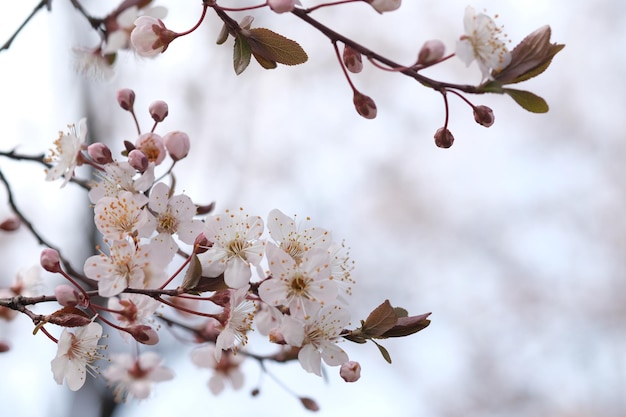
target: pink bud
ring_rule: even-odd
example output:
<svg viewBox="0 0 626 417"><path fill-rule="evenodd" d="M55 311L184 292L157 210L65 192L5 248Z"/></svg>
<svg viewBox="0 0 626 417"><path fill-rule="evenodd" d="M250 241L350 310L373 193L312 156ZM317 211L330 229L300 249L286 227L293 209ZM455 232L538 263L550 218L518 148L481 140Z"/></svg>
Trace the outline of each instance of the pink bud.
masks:
<svg viewBox="0 0 626 417"><path fill-rule="evenodd" d="M21 222L21 221L19 217L15 216L16 217L10 217L6 219L0 223L0 230L9 232L14 231L15 231L20 228Z"/></svg>
<svg viewBox="0 0 626 417"><path fill-rule="evenodd" d="M367 119L374 119L377 114L377 109L374 100L367 96L357 91L354 92L353 102L358 113L362 116Z"/></svg>
<svg viewBox="0 0 626 417"><path fill-rule="evenodd" d="M271 10L277 13L281 13L290 12L294 10L295 6L295 0L268 0L268 4Z"/></svg>
<svg viewBox="0 0 626 417"><path fill-rule="evenodd" d="M302 404L305 408L306 409L310 411L319 411L319 405L313 399L305 397L301 397L299 398Z"/></svg>
<svg viewBox="0 0 626 417"><path fill-rule="evenodd" d="M74 287L66 284L62 284L55 287L54 292L56 297L59 304L65 307L73 307L77 306L84 307L88 306L88 302L82 293L77 291Z"/></svg>
<svg viewBox="0 0 626 417"><path fill-rule="evenodd" d="M148 345L155 345L158 343L159 339L157 332L149 326L145 325L137 325L126 328L126 330L137 342Z"/></svg>
<svg viewBox="0 0 626 417"><path fill-rule="evenodd" d="M347 382L353 382L357 381L360 377L361 367L359 363L355 361L348 361L341 365L340 372L340 376Z"/></svg>
<svg viewBox="0 0 626 417"><path fill-rule="evenodd" d="M157 166L165 159L166 153L165 147L163 143L163 139L158 134L152 133L147 133L140 135L135 144L135 148L143 152L148 159L149 162L154 162Z"/></svg>
<svg viewBox="0 0 626 417"><path fill-rule="evenodd" d="M362 60L362 56L359 52L345 44L343 52L343 61L348 71L355 73L360 73L363 68Z"/></svg>
<svg viewBox="0 0 626 417"><path fill-rule="evenodd" d="M437 130L434 136L436 146L443 148L450 148L454 142L454 138L451 132L446 128L441 127Z"/></svg>
<svg viewBox="0 0 626 417"><path fill-rule="evenodd" d="M121 108L127 111L132 111L133 109L135 98L135 94L133 90L125 88L118 91L117 94L117 101Z"/></svg>
<svg viewBox="0 0 626 417"><path fill-rule="evenodd" d="M431 64L439 60L444 56L445 50L445 46L442 41L438 40L429 40L424 43L418 55L418 64L426 65Z"/></svg>
<svg viewBox="0 0 626 417"><path fill-rule="evenodd" d="M135 149L130 151L128 155L128 161L131 166L141 173L145 172L149 166L149 161L146 155L140 150Z"/></svg>
<svg viewBox="0 0 626 417"><path fill-rule="evenodd" d="M47 248L42 250L40 257L40 262L42 267L47 271L54 273L58 273L62 271L60 263L60 257L59 252L53 249Z"/></svg>
<svg viewBox="0 0 626 417"><path fill-rule="evenodd" d="M130 37L131 44L139 55L146 57L153 57L165 51L171 42L180 35L168 29L160 19L150 16L144 15L139 17L135 21L135 27L132 31Z"/></svg>
<svg viewBox="0 0 626 417"><path fill-rule="evenodd" d="M493 125L495 121L495 117L491 108L481 105L474 107L474 115L475 121L485 127L489 127Z"/></svg>
<svg viewBox="0 0 626 417"><path fill-rule="evenodd" d="M90 144L87 149L89 155L93 161L99 164L105 164L112 163L113 161L111 150L104 144L99 142L95 142L97 143Z"/></svg>
<svg viewBox="0 0 626 417"><path fill-rule="evenodd" d="M194 243L194 247L195 249L194 253L198 254L206 252L207 250L213 246L213 243L209 241L206 237L204 233L200 233L195 239Z"/></svg>
<svg viewBox="0 0 626 417"><path fill-rule="evenodd" d="M149 108L149 112L151 116L155 122L162 122L168 115L168 107L167 103L161 100L157 100L150 104Z"/></svg>
<svg viewBox="0 0 626 417"><path fill-rule="evenodd" d="M184 158L188 155L190 148L190 141L188 136L186 133L179 131L174 131L166 134L163 138L164 145L166 149L174 161L180 160Z"/></svg>
<svg viewBox="0 0 626 417"><path fill-rule="evenodd" d="M0 353L4 353L9 351L10 350L10 346L7 342L3 341L0 341Z"/></svg>

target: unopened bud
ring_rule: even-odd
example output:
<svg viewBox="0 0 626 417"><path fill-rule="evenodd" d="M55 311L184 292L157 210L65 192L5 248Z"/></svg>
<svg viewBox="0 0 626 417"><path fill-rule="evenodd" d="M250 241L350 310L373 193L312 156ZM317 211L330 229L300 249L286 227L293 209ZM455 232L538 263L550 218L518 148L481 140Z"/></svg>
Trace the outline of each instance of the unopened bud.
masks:
<svg viewBox="0 0 626 417"><path fill-rule="evenodd" d="M148 159L149 162L154 162L157 166L165 159L166 153L165 147L163 143L163 140L160 135L153 133L146 133L139 136L135 144L135 148L143 152Z"/></svg>
<svg viewBox="0 0 626 417"><path fill-rule="evenodd" d="M86 307L88 303L84 295L73 287L66 284L62 284L55 287L54 292L58 303L63 306L68 307L73 307L77 306Z"/></svg>
<svg viewBox="0 0 626 417"><path fill-rule="evenodd" d="M418 55L418 64L426 65L431 64L439 60L444 56L445 50L445 46L442 41L438 40L429 40L424 43Z"/></svg>
<svg viewBox="0 0 626 417"><path fill-rule="evenodd" d="M314 411L319 411L319 405L313 399L305 397L301 397L299 398L302 404L307 410Z"/></svg>
<svg viewBox="0 0 626 417"><path fill-rule="evenodd" d="M88 154L93 161L99 164L105 164L112 163L113 161L112 155L111 151L108 146L99 142L95 142L97 143L90 144L87 149Z"/></svg>
<svg viewBox="0 0 626 417"><path fill-rule="evenodd" d="M340 372L340 376L347 382L353 382L357 381L360 377L361 367L359 363L355 361L348 361L341 365Z"/></svg>
<svg viewBox="0 0 626 417"><path fill-rule="evenodd" d="M133 90L125 88L118 91L117 94L117 101L121 108L127 111L132 111L133 109L135 98L135 94Z"/></svg>
<svg viewBox="0 0 626 417"><path fill-rule="evenodd" d="M134 326L128 327L125 329L137 342L148 345L155 345L158 343L159 339L157 332L149 326L145 325L136 325Z"/></svg>
<svg viewBox="0 0 626 417"><path fill-rule="evenodd" d="M0 341L0 353L4 353L9 351L10 350L10 346L7 342L3 341Z"/></svg>
<svg viewBox="0 0 626 417"><path fill-rule="evenodd" d="M149 161L147 156L140 150L135 149L130 151L128 155L128 162L131 167L135 168L138 172L143 173L146 171L149 166Z"/></svg>
<svg viewBox="0 0 626 417"><path fill-rule="evenodd" d="M371 4L374 9L380 13L392 11L398 9L401 5L401 0L367 0Z"/></svg>
<svg viewBox="0 0 626 417"><path fill-rule="evenodd" d="M363 67L362 60L362 56L359 52L345 44L343 52L343 61L348 71L354 73L358 73L362 71Z"/></svg>
<svg viewBox="0 0 626 417"><path fill-rule="evenodd" d="M149 112L151 116L155 122L162 122L168 115L168 107L167 103L161 100L157 100L150 104L149 108Z"/></svg>
<svg viewBox="0 0 626 417"><path fill-rule="evenodd" d="M474 110L474 118L476 122L483 126L488 127L492 126L495 121L495 117L492 109L487 106L481 105L479 106L475 106L473 110Z"/></svg>
<svg viewBox="0 0 626 417"><path fill-rule="evenodd" d="M15 231L20 228L21 222L21 221L19 217L15 216L16 217L10 217L6 219L0 223L0 230L5 231L12 232L10 231Z"/></svg>
<svg viewBox="0 0 626 417"><path fill-rule="evenodd" d="M373 99L355 90L353 101L354 105L358 113L363 117L367 119L374 119L377 114L377 110L376 105Z"/></svg>
<svg viewBox="0 0 626 417"><path fill-rule="evenodd" d="M450 148L454 142L454 138L451 132L446 128L441 127L437 130L434 136L436 146L443 148Z"/></svg>
<svg viewBox="0 0 626 417"><path fill-rule="evenodd" d="M294 10L296 1L294 0L268 0L268 4L271 10L277 13L281 13L290 12Z"/></svg>
<svg viewBox="0 0 626 417"><path fill-rule="evenodd" d="M200 233L196 238L194 242L195 253L198 254L203 253L207 251L213 246L213 243L209 241L206 237L204 233Z"/></svg>
<svg viewBox="0 0 626 417"><path fill-rule="evenodd" d="M42 250L40 257L40 261L41 265L45 270L53 273L57 273L62 271L60 263L60 257L59 252L53 249L47 248Z"/></svg>
<svg viewBox="0 0 626 417"><path fill-rule="evenodd" d="M190 141L188 136L186 133L179 131L174 131L166 134L163 138L164 145L173 160L176 161L180 160L184 158L188 155L190 148Z"/></svg>

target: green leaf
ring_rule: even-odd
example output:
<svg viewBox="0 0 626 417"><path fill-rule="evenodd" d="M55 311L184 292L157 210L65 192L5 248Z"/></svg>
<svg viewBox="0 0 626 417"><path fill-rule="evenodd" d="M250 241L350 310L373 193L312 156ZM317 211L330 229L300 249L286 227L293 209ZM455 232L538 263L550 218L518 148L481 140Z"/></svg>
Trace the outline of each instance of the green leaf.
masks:
<svg viewBox="0 0 626 417"><path fill-rule="evenodd" d="M519 105L525 109L530 112L537 113L545 113L549 111L549 107L544 99L528 91L506 88L503 91L514 99Z"/></svg>
<svg viewBox="0 0 626 417"><path fill-rule="evenodd" d="M301 64L307 61L308 57L306 53L298 43L277 33L265 28L253 28L244 33L254 54L262 57L266 60L286 65L296 65Z"/></svg>
<svg viewBox="0 0 626 417"><path fill-rule="evenodd" d="M392 361L390 355L386 349L386 348L381 345L375 341L373 339L372 341L378 348L384 359L390 364L392 363Z"/></svg>
<svg viewBox="0 0 626 417"><path fill-rule="evenodd" d="M378 337L396 325L398 318L395 310L390 304L389 300L385 300L382 304L377 307L369 314L362 327L362 333L370 337Z"/></svg>
<svg viewBox="0 0 626 417"><path fill-rule="evenodd" d="M234 69L237 75L240 75L248 66L250 62L251 56L251 50L250 45L245 37L237 35L235 39L233 61Z"/></svg>

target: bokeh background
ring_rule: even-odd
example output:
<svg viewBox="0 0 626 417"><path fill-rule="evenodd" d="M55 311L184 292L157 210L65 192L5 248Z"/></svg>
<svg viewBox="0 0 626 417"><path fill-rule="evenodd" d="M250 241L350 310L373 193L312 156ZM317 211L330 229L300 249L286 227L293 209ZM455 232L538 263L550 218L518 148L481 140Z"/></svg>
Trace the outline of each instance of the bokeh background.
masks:
<svg viewBox="0 0 626 417"><path fill-rule="evenodd" d="M359 89L376 100L379 116L374 120L361 119L352 106L352 96L328 40L293 16L254 11L255 25L270 28L299 42L310 56L307 65L264 71L254 63L239 77L232 70L232 40L221 46L214 44L221 25L212 14L198 31L173 43L164 55L149 60L121 53L114 77L105 81L82 77L73 70L72 46L94 46L98 39L68 2L53 2L52 12L37 14L7 51L0 52L0 148L38 154L49 149L59 130L87 115L91 141L107 141L117 153L124 139L135 140L132 119L116 105L115 91L130 87L137 93L136 109L144 130L149 128L148 104L157 99L168 101L171 113L157 131L184 130L192 137L192 156L178 166L177 185L199 203L216 202L218 211L237 206L264 217L273 208L307 217L349 244L356 267L352 312L355 323L386 298L416 314L432 311L432 326L411 337L384 342L394 362L387 365L373 345L343 344L350 357L363 365L362 380L346 385L330 367L327 381L303 372L297 364L268 366L272 374L296 393L317 399L321 416L349 415L410 417L503 416L613 417L626 415L625 259L626 213L625 139L626 4L616 0L575 1L485 0L471 4L497 18L514 45L539 26L550 24L553 42L567 44L546 73L519 86L545 98L552 109L545 115L530 114L502 95L469 98L494 109L497 123L488 130L476 124L467 105L451 96L451 123L456 142L448 151L434 147L433 134L445 119L441 96L400 75L383 73L370 67L352 79ZM116 417L173 415L286 416L309 415L295 397L247 361L245 389L212 396L206 385L210 372L193 367L188 354L193 345L178 343L162 329L161 351L178 377L157 387L149 400L125 404L112 411ZM93 379L77 394L55 384L49 368L57 348L42 335L32 336L30 320L21 316L10 323L0 322L0 338L11 341L12 351L0 355L0 407L4 416L99 416L108 392L103 378ZM396 61L411 63L425 40L438 37L451 51L463 28L464 1L405 1L400 10L379 16L365 4L350 4L314 13L319 20ZM41 233L60 247L78 267L92 251L89 201L79 188L46 182L40 165L1 159L0 168L12 182L17 201ZM1 284L9 286L18 270L38 263L40 248L27 232L0 235ZM160 1L169 11L167 26L180 31L192 26L201 12L199 2ZM1 6L0 41L6 40L37 3L33 1ZM453 60L426 72L434 78L477 84L481 72ZM84 1L85 7L95 15L104 15L116 6L115 2ZM57 279L43 273L44 291L50 293ZM110 336L109 351L130 350ZM0 206L2 218L11 214L4 201ZM249 395L261 380L261 395Z"/></svg>

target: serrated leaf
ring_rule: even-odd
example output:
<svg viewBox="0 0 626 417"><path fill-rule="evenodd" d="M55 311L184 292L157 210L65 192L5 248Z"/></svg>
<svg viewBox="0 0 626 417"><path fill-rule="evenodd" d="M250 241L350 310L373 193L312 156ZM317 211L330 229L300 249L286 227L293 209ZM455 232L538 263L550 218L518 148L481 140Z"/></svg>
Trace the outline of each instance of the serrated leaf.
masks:
<svg viewBox="0 0 626 417"><path fill-rule="evenodd" d="M377 307L369 314L362 327L362 333L370 337L378 337L396 325L398 318L394 309L390 304L389 300L385 300L382 304Z"/></svg>
<svg viewBox="0 0 626 417"><path fill-rule="evenodd" d="M503 91L514 99L519 105L525 109L530 112L537 113L545 113L549 111L549 107L544 99L528 91L507 88L503 90Z"/></svg>
<svg viewBox="0 0 626 417"><path fill-rule="evenodd" d="M198 284L200 280L202 273L202 267L197 255L193 255L186 272L181 286L184 291L193 290Z"/></svg>
<svg viewBox="0 0 626 417"><path fill-rule="evenodd" d="M390 364L392 363L392 361L390 355L386 349L386 348L381 345L375 341L373 339L372 341L378 348L381 354L386 361Z"/></svg>
<svg viewBox="0 0 626 417"><path fill-rule="evenodd" d="M247 68L250 62L251 56L251 50L250 45L245 37L237 35L235 39L234 48L233 59L233 63L234 69L236 74L239 75Z"/></svg>
<svg viewBox="0 0 626 417"><path fill-rule="evenodd" d="M307 61L308 57L306 53L298 43L277 33L265 28L253 28L246 32L246 37L255 56L259 55L267 60L286 65L296 65L301 64Z"/></svg>

